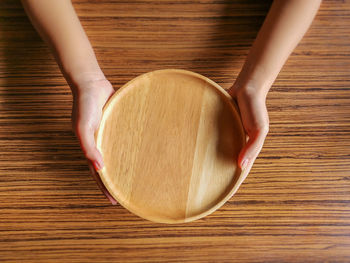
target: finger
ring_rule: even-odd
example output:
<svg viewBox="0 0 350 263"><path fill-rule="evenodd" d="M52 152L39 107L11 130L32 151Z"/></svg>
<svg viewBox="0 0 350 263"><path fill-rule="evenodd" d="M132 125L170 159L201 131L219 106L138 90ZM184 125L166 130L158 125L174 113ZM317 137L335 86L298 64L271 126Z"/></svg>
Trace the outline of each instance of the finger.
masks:
<svg viewBox="0 0 350 263"><path fill-rule="evenodd" d="M103 163L103 159L101 154L97 148L95 143L94 132L92 128L87 127L83 125L79 125L77 131L78 137L83 151L87 159L91 161L97 171L103 168L104 164Z"/></svg>
<svg viewBox="0 0 350 263"><path fill-rule="evenodd" d="M114 198L108 191L102 181L99 175L94 168L94 167L91 161L88 161L88 165L90 169L90 171L99 188L102 192L112 204L112 205L116 205L117 203L117 202Z"/></svg>
<svg viewBox="0 0 350 263"><path fill-rule="evenodd" d="M244 146L239 155L238 160L239 165L242 170L246 168L255 161L255 160L259 154L263 146L266 137L268 132L266 128L256 131L254 134L250 135L247 144Z"/></svg>

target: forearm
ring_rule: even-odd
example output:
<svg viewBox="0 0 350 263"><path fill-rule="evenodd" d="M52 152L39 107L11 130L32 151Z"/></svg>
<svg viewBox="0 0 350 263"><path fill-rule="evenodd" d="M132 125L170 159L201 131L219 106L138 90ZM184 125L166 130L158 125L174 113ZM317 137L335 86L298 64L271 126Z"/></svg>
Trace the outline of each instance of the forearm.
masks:
<svg viewBox="0 0 350 263"><path fill-rule="evenodd" d="M254 92L258 92L265 96L273 83L288 57L304 35L311 24L322 0L275 0L272 5L268 14L263 24L251 49L244 65L235 83L235 87L250 87Z"/></svg>
<svg viewBox="0 0 350 263"><path fill-rule="evenodd" d="M76 86L82 79L86 79L86 76L97 79L105 78L97 62L94 52L75 12L70 0L22 0L23 5L32 23L42 37L48 44L51 48L65 78L71 86Z"/></svg>

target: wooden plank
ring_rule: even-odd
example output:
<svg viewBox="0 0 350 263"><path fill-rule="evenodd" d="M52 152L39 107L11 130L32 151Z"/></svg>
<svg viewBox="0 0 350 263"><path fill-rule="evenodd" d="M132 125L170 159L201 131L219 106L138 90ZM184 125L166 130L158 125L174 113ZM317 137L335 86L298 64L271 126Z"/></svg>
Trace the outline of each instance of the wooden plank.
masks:
<svg viewBox="0 0 350 263"><path fill-rule="evenodd" d="M18 0L1 0L0 9L0 262L319 262L323 261L346 262L350 257L350 25L350 5L348 0L324 0L313 24L280 73L267 98L270 120L270 131L263 149L250 174L235 196L212 215L191 223L170 226L148 222L133 215L119 205L111 206L101 193L90 175L85 159L71 130L70 117L72 100L70 91L46 45L42 42L30 24ZM225 88L229 88L238 73L271 2L259 1L163 1L147 0L125 1L97 1L75 0L74 5L92 43L104 72L116 89L139 74L162 68L181 68L197 72L210 78Z"/></svg>

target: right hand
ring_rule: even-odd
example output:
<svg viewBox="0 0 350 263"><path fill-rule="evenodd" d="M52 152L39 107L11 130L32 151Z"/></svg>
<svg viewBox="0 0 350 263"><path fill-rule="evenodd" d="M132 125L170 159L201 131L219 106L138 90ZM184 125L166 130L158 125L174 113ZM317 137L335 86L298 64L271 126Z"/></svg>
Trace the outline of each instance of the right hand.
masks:
<svg viewBox="0 0 350 263"><path fill-rule="evenodd" d="M238 105L243 125L248 137L248 141L241 151L238 158L238 163L242 170L246 169L249 171L254 163L262 148L269 129L269 118L266 106L266 94L258 91L255 87L241 86L236 81L233 86L227 91L236 101Z"/></svg>
<svg viewBox="0 0 350 263"><path fill-rule="evenodd" d="M96 182L101 190L110 201L113 204L117 204L116 200L112 197L103 184L100 177L96 171L101 170L104 165L102 156L96 146L94 135L100 125L102 114L102 110L107 101L115 92L110 82L104 78L98 78L92 79L86 78L79 81L72 87L73 93L72 124L73 129L80 143L81 148L88 161L89 168Z"/></svg>

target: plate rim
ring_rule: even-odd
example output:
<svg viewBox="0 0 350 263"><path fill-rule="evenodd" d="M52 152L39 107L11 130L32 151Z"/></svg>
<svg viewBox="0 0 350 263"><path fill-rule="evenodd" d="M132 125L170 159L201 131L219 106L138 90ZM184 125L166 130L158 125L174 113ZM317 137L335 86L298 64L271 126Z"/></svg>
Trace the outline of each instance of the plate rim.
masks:
<svg viewBox="0 0 350 263"><path fill-rule="evenodd" d="M230 105L234 114L240 125L239 125L242 135L242 145L245 146L246 142L246 134L242 122L238 107L236 102L228 92L218 84L212 80L196 72L182 69L168 68L170 69L159 69L143 73L130 80L123 85L112 95L104 106L102 112L101 121L99 126L94 135L97 149L100 150L98 141L100 141L101 133L103 129L110 105L115 102L115 98L118 98L123 91L134 82L147 75L164 72L175 72L199 78L205 81L215 88L223 95ZM137 216L155 223L159 223L174 224L191 222L204 217L214 212L226 203L236 192L248 174L246 170L240 170L240 172L233 183L233 186L228 193L212 206L208 209L198 214L182 219L173 219L163 220L161 217L145 215L137 209L134 209L126 204L118 196L113 194L106 179L104 177L105 166L97 172L102 182L111 196L126 209ZM240 169L238 165L236 169Z"/></svg>

